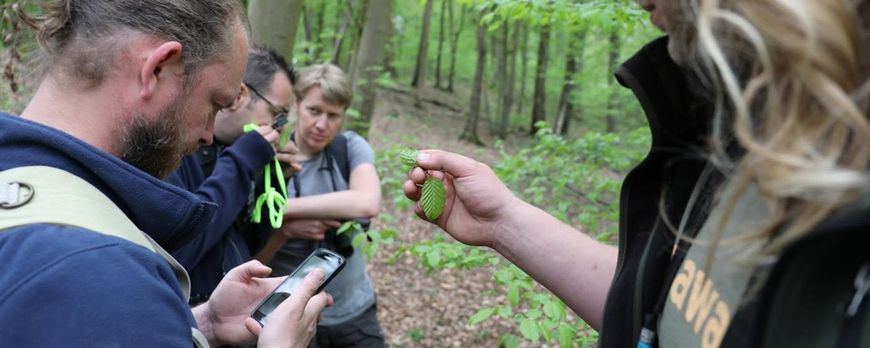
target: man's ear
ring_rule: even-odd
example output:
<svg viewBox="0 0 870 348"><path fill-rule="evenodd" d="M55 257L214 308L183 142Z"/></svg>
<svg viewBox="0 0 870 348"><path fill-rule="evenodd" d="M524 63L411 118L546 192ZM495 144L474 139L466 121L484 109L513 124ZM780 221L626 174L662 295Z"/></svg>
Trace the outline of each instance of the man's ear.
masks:
<svg viewBox="0 0 870 348"><path fill-rule="evenodd" d="M240 92L237 96L232 104L228 108L229 111L235 112L246 106L250 103L251 99L251 92L249 88L243 83L240 86Z"/></svg>
<svg viewBox="0 0 870 348"><path fill-rule="evenodd" d="M161 44L153 49L146 57L140 72L140 79L141 83L140 94L142 98L149 99L154 95L160 84L171 81L184 75L184 69L182 59L182 45L176 41L168 41Z"/></svg>

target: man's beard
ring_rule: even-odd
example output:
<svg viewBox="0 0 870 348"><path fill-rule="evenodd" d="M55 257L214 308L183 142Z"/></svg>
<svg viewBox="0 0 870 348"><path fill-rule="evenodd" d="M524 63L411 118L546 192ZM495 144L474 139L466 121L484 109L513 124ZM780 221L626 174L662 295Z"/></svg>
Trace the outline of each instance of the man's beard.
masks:
<svg viewBox="0 0 870 348"><path fill-rule="evenodd" d="M197 144L184 145L181 101L185 98L181 95L155 117L150 117L138 112L134 114L132 120L126 129L122 131L122 138L120 158L124 161L160 179L165 179L179 166L183 156L192 153L197 148Z"/></svg>

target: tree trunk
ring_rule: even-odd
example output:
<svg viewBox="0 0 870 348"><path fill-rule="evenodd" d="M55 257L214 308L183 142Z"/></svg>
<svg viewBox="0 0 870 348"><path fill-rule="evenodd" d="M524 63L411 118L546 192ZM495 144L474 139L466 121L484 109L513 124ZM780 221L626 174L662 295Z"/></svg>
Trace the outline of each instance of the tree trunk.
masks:
<svg viewBox="0 0 870 348"><path fill-rule="evenodd" d="M483 78L486 66L486 26L480 23L480 17L476 18L477 24L477 59L475 76L469 105L470 105L469 117L467 120L461 139L465 140L481 145L483 144L478 135L477 130L480 111L481 96L483 87Z"/></svg>
<svg viewBox="0 0 870 348"><path fill-rule="evenodd" d="M440 18L440 22L438 36L437 54L435 74L436 80L435 87L441 89L441 73L443 50L444 36L445 14L446 10L447 0L442 0Z"/></svg>
<svg viewBox="0 0 870 348"><path fill-rule="evenodd" d="M360 96L354 104L354 108L360 111L360 117L350 119L347 128L367 137L373 114L376 98L377 86L375 81L382 70L381 64L384 58L385 46L390 37L391 29L391 0L370 0L365 17L366 17L357 57L356 69L354 75L359 78L354 85L354 95Z"/></svg>
<svg viewBox="0 0 870 348"><path fill-rule="evenodd" d="M492 128L492 133L496 133L500 135L505 119L505 115L510 113L504 103L506 98L508 80L507 75L507 60L508 56L507 49L507 40L509 33L509 23L506 19L497 33L497 48L494 53L498 55L496 62L496 76L498 92L496 106L496 111Z"/></svg>
<svg viewBox="0 0 870 348"><path fill-rule="evenodd" d="M498 137L502 139L506 138L509 126L512 109L512 105L514 100L514 92L516 73L516 59L517 41L507 39L510 37L508 28L505 26L504 44L506 52L505 53L509 59L507 66L508 71L505 85L504 83L501 103L502 105L502 112L500 115L499 127L497 133ZM516 35L519 25L515 23L514 30L514 37Z"/></svg>
<svg viewBox="0 0 870 348"><path fill-rule="evenodd" d="M452 35L451 46L451 59L448 77L448 82L447 91L452 93L454 89L455 64L457 55L459 38L461 33L464 28L466 10L461 12L457 30L453 32L453 19L455 0L449 0L450 2L449 6L450 20L450 30Z"/></svg>
<svg viewBox="0 0 870 348"><path fill-rule="evenodd" d="M293 58L293 48L298 24L304 1L300 0L250 0L248 12L254 45L271 47L288 59Z"/></svg>
<svg viewBox="0 0 870 348"><path fill-rule="evenodd" d="M491 125L491 132L495 133L499 126L497 120L502 113L503 106L502 102L504 98L504 88L506 84L506 69L507 59L505 51L508 24L506 19L498 31L492 33L493 43L493 51L495 71L495 75L492 79L494 88L498 89L495 116Z"/></svg>
<svg viewBox="0 0 870 348"><path fill-rule="evenodd" d="M306 53L311 60L315 60L314 51L313 49L316 44L313 37L313 25L312 10L303 5L302 10L304 32L304 36L307 44Z"/></svg>
<svg viewBox="0 0 870 348"><path fill-rule="evenodd" d="M518 100L516 114L524 114L524 105L526 98L527 75L528 59L528 44L529 28L527 23L520 23L519 28L521 32L520 37L520 43L519 52L521 60L521 66L520 70L521 74L520 79L520 90L516 100Z"/></svg>
<svg viewBox="0 0 870 348"><path fill-rule="evenodd" d="M546 120L546 77L548 58L548 49L550 34L550 25L548 24L541 27L540 39L538 51L538 60L536 72L533 106L531 121L530 134L534 135L536 131L535 123Z"/></svg>
<svg viewBox="0 0 870 348"><path fill-rule="evenodd" d="M434 0L427 0L425 6L424 12L422 20L423 24L422 28L416 64L411 85L419 88L425 85L426 71L426 66L428 55L430 20Z"/></svg>
<svg viewBox="0 0 870 348"><path fill-rule="evenodd" d="M576 39L569 36L569 47L566 53L566 57L565 78L560 98L554 130L556 133L564 135L568 133L570 121L573 115L574 107L572 96L574 89L579 89L574 80L576 73L582 69L582 61L585 48L585 42L587 34L587 30L585 27L577 34Z"/></svg>
<svg viewBox="0 0 870 348"><path fill-rule="evenodd" d="M324 45L323 39L320 35L325 31L325 21L324 23L326 8L326 1L320 1L320 6L316 18L316 23L313 32L318 33L316 39L317 43L314 48L313 52L314 62L320 62L323 49Z"/></svg>
<svg viewBox="0 0 870 348"><path fill-rule="evenodd" d="M610 34L610 46L609 55L608 72L612 74L615 70L621 45L621 38L618 31L614 29ZM607 132L614 132L616 129L616 125L615 114L617 110L617 105L615 88L610 88L611 92L608 103L607 116L606 122L607 126ZM610 78L608 81L608 86L612 87L614 79Z"/></svg>
<svg viewBox="0 0 870 348"><path fill-rule="evenodd" d="M354 25L355 30L353 31L354 35L351 42L351 49L348 53L347 71L349 71L349 81L352 86L356 86L355 82L357 77L357 68L360 49L359 48L364 28L368 13L368 9L371 3L371 0L362 0L361 5L357 12L359 16L355 18Z"/></svg>
<svg viewBox="0 0 870 348"><path fill-rule="evenodd" d="M331 62L336 65L340 65L340 59L341 55L342 47L344 43L344 38L349 26L353 19L353 7L355 6L356 0L349 0L345 8L347 10L343 18L339 29L336 35L336 39L332 55ZM343 6L339 6L340 9Z"/></svg>

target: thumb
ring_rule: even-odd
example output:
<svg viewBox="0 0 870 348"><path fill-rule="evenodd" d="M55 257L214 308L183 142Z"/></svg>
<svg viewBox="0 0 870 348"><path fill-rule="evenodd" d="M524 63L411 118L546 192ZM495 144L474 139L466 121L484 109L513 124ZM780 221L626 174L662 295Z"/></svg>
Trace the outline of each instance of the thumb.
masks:
<svg viewBox="0 0 870 348"><path fill-rule="evenodd" d="M445 172L455 177L462 177L469 176L475 173L482 164L470 158L454 153L438 150L421 150L417 157L417 164L422 168L428 170L433 170Z"/></svg>
<svg viewBox="0 0 870 348"><path fill-rule="evenodd" d="M272 130L271 126L265 125L265 126L258 127L257 132L262 135L267 142L272 143L276 143L279 137L279 133L273 129Z"/></svg>
<svg viewBox="0 0 870 348"><path fill-rule="evenodd" d="M252 318L248 317L245 321L245 327L255 336L259 337L262 331L262 328L256 320Z"/></svg>

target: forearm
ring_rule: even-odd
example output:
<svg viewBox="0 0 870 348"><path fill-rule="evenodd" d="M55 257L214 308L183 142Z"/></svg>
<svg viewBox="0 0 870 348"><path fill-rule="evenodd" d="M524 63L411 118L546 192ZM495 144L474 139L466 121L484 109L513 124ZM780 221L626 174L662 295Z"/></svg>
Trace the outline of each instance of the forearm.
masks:
<svg viewBox="0 0 870 348"><path fill-rule="evenodd" d="M591 326L596 329L600 328L607 294L615 271L617 260L617 249L599 242L587 235L563 223L540 209L518 200L511 213L505 215L505 219L495 227L495 238L493 248L554 293Z"/></svg>
<svg viewBox="0 0 870 348"><path fill-rule="evenodd" d="M378 215L380 204L380 196L379 192L368 192L361 190L348 190L290 199L285 210L285 218L290 219L297 219L301 218L310 219L333 219L338 220L356 218L370 218Z"/></svg>

